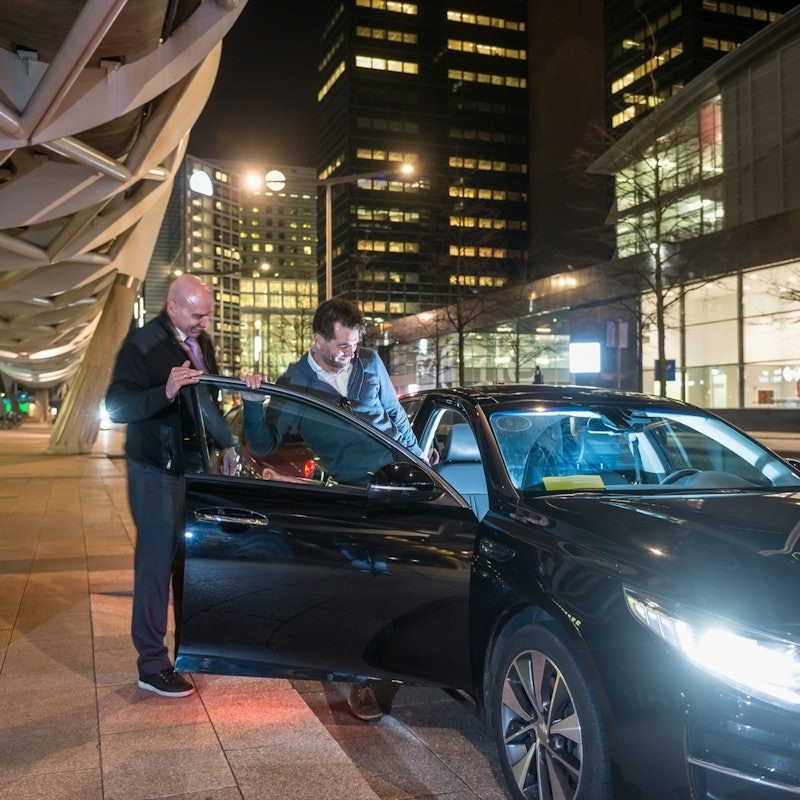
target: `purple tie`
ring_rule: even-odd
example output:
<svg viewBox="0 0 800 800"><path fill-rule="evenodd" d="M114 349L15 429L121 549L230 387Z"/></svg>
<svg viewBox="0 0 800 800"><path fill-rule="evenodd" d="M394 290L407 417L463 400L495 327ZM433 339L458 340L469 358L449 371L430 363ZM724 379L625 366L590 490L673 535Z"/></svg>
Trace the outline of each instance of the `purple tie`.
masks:
<svg viewBox="0 0 800 800"><path fill-rule="evenodd" d="M184 340L189 349L190 360L195 368L204 372L208 371L207 370L204 359L199 347L197 340L193 337L188 337Z"/></svg>

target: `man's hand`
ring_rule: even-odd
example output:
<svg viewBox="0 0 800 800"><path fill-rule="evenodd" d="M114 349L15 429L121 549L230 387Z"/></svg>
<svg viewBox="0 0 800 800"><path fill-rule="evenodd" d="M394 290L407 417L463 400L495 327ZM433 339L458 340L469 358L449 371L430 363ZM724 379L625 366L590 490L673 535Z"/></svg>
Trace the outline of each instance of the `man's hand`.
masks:
<svg viewBox="0 0 800 800"><path fill-rule="evenodd" d="M165 388L166 397L171 401L176 398L181 388L188 385L196 384L203 372L194 368L188 358L181 366L172 368L169 375Z"/></svg>
<svg viewBox="0 0 800 800"><path fill-rule="evenodd" d="M244 374L240 376L242 381L251 389L256 389L260 388L262 381L268 381L268 378L259 374L249 375ZM262 395L254 393L242 392L242 399L248 401L253 401L258 402L264 399Z"/></svg>
<svg viewBox="0 0 800 800"><path fill-rule="evenodd" d="M220 467L222 475L231 476L237 475L238 470L238 455L235 447L229 447L222 451L221 465Z"/></svg>

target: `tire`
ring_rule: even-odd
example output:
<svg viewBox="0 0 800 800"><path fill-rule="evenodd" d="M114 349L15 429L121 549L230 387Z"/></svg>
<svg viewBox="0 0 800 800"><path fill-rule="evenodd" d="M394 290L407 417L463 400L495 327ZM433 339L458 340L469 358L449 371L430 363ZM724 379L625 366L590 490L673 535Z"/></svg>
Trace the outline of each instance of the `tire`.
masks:
<svg viewBox="0 0 800 800"><path fill-rule="evenodd" d="M548 628L538 625L528 625L509 636L501 638L493 655L487 680L488 715L509 789L516 800L612 800L611 769L602 717L584 666L565 643Z"/></svg>

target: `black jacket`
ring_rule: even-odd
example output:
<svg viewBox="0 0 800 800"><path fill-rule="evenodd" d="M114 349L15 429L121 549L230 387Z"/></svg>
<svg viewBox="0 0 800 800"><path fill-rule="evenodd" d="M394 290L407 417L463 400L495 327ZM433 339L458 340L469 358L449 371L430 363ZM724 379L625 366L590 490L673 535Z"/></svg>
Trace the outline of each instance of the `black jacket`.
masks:
<svg viewBox="0 0 800 800"><path fill-rule="evenodd" d="M119 352L105 400L106 408L112 421L127 424L126 454L129 458L178 473L200 469L199 452L188 402L182 393L172 402L166 397L165 388L171 369L190 359L166 314L162 313L129 335ZM198 341L209 371L217 373L217 363L210 338L203 331ZM232 446L233 440L228 431L218 443L222 447Z"/></svg>

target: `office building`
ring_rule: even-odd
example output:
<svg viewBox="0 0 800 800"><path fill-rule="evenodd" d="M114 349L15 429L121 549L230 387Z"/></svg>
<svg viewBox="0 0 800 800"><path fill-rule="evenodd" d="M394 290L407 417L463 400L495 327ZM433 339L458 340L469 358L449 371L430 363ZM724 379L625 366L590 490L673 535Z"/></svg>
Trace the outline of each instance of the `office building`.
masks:
<svg viewBox="0 0 800 800"><path fill-rule="evenodd" d="M330 186L330 215L320 198L320 219L330 217L331 241L320 231L319 260L331 254L332 293L356 300L374 321L416 312L450 302L457 293L502 285L523 273L527 260L528 216L527 6L524 0L466 0L455 5L434 0L425 3L390 0L325 0L321 5L318 105L320 121L318 178ZM399 173L404 163L415 167L411 177Z"/></svg>
<svg viewBox="0 0 800 800"><path fill-rule="evenodd" d="M736 3L719 0L604 0L606 48L607 98L607 122L619 134L678 91L693 78L770 23L775 21L797 4L796 0L756 0L750 3Z"/></svg>
<svg viewBox="0 0 800 800"><path fill-rule="evenodd" d="M241 221L240 238L241 273L240 295L242 363L244 371L264 374L274 379L311 346L311 320L318 301L316 267L317 222L315 169L307 167L284 166L262 169L246 168L239 165Z"/></svg>
<svg viewBox="0 0 800 800"><path fill-rule="evenodd" d="M176 275L187 271L201 276L214 290L215 308L211 331L215 344L222 373L260 372L275 377L310 345L310 317L316 304L316 178L313 169L287 166L266 168L235 162L215 162L187 156L177 175L145 283L143 313L148 319L160 311L168 283Z"/></svg>

